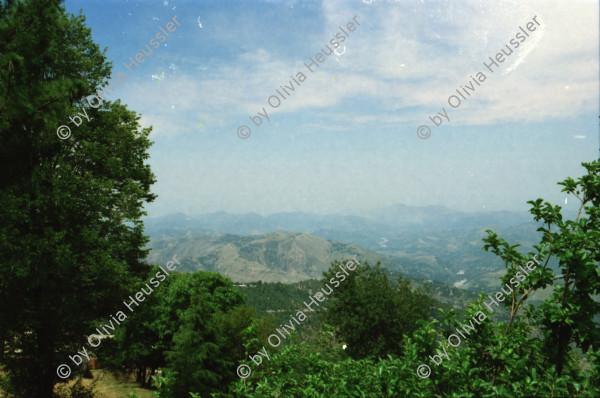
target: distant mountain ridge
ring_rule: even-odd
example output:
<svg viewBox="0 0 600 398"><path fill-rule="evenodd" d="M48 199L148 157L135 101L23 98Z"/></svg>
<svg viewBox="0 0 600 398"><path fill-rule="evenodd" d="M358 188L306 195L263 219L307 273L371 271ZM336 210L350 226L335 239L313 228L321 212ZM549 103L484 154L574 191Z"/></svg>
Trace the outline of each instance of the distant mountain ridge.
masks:
<svg viewBox="0 0 600 398"><path fill-rule="evenodd" d="M398 204L383 208L362 211L360 215L320 215L302 212L280 213L264 216L255 213L235 214L224 212L219 212L190 216L179 213L155 218L145 218L146 231L152 236L184 230L207 231L215 231L240 235L259 235L279 231L293 231L313 234L320 230L354 230L358 229L377 230L377 234L403 231L416 228L423 230L478 228L492 225L500 227L513 226L532 221L528 212L497 211L468 213L451 210L442 206L433 206L417 207Z"/></svg>

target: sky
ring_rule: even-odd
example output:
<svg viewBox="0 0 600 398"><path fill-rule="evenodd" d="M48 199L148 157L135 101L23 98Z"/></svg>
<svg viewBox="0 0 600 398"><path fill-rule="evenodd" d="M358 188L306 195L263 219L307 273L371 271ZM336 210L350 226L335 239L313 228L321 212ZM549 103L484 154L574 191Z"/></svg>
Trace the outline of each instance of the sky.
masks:
<svg viewBox="0 0 600 398"><path fill-rule="evenodd" d="M581 164L599 158L599 6L596 0L524 1L455 1L401 0L303 1L281 0L208 1L66 0L67 12L84 14L93 37L113 64L113 76L122 71L126 77L111 94L110 99L119 99L140 114L142 127L153 126L149 163L158 180L151 190L159 197L146 207L150 218L178 212L193 215L219 211L267 214L299 211L323 214L356 214L360 210L402 204L413 206L442 205L459 211L528 210L527 201L541 197L572 210L577 200L560 192L559 180L583 175ZM170 35L156 47L145 48L161 32L160 27ZM154 51L135 66L130 63L142 49ZM503 50L509 54L497 62L496 54ZM335 51L316 61L317 53Z"/></svg>

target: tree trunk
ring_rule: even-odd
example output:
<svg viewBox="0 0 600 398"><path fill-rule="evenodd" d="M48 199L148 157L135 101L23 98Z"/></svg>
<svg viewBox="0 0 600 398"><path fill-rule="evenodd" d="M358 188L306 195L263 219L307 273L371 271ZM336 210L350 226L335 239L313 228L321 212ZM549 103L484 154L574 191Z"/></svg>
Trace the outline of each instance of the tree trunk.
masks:
<svg viewBox="0 0 600 398"><path fill-rule="evenodd" d="M156 375L155 374L155 370L152 366L150 369L150 373L148 377L147 388L151 387L152 383L152 376Z"/></svg>
<svg viewBox="0 0 600 398"><path fill-rule="evenodd" d="M37 339L37 347L32 351L35 353L33 358L30 358L31 373L36 376L34 378L36 381L32 396L35 398L53 398L54 392L54 383L55 379L54 374L45 364L54 364L54 346L51 334L51 327L46 328L42 327L41 329L34 332Z"/></svg>
<svg viewBox="0 0 600 398"><path fill-rule="evenodd" d="M143 384L142 371L142 369L140 365L138 365L136 369L136 382L142 384Z"/></svg>

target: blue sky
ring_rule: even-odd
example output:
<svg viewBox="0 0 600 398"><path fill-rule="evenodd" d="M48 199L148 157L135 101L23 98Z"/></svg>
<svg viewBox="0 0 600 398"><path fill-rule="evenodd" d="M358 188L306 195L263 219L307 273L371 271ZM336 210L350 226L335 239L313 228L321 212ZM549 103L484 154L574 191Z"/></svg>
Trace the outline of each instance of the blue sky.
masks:
<svg viewBox="0 0 600 398"><path fill-rule="evenodd" d="M284 211L306 211L318 213L348 213L400 203L413 206L440 205L463 211L527 209L526 201L541 197L563 205L566 197L555 183L567 176L582 175L581 162L599 158L599 16L598 1L358 1L66 1L64 5L70 13L82 9L94 38L113 63L113 75L122 70L127 76L113 94L142 116L142 125L153 126L150 164L159 181L152 188L160 197L147 207L150 217L179 212L191 215L215 211L273 213ZM122 64L138 53L175 15L181 25L131 73ZM484 67L535 15L540 25L492 74ZM355 15L360 26L311 74L305 66ZM447 98L482 70L488 77L456 110L448 106ZM276 110L266 100L301 71L307 77ZM428 119L444 108L450 119L437 127ZM257 127L249 120L265 107L270 118ZM241 140L236 134L239 125L247 125L253 130L249 139ZM420 139L415 131L422 124L432 128L429 139Z"/></svg>

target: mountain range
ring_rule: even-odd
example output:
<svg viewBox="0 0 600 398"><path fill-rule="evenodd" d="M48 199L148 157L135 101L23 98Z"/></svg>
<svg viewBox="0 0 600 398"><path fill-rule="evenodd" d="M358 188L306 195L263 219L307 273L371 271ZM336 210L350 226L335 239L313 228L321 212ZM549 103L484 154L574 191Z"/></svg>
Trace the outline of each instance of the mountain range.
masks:
<svg viewBox="0 0 600 398"><path fill-rule="evenodd" d="M288 283L319 277L332 260L349 258L356 254L374 265L378 260L387 268L417 279L433 280L476 291L495 291L499 276L504 272L504 266L497 257L482 250L486 229L491 229L512 244L520 243L523 251L530 250L539 239L538 226L527 212L511 212L505 211L466 213L451 210L441 206L414 207L402 205L362 211L360 215L318 215L310 213L282 213L264 216L255 213L235 214L221 212L192 216L177 214L145 219L146 233L151 237L149 261L162 263L176 253L183 260L182 270L215 270L237 282L263 281Z"/></svg>

